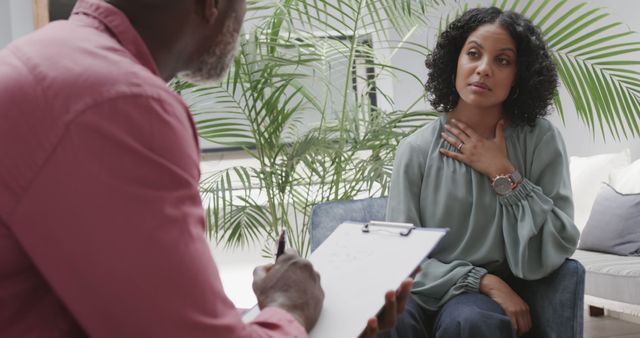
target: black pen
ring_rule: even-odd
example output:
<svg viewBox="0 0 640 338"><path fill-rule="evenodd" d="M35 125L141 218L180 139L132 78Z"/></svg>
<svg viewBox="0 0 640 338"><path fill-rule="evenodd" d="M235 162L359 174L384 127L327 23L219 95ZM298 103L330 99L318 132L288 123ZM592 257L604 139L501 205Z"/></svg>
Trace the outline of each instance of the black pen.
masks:
<svg viewBox="0 0 640 338"><path fill-rule="evenodd" d="M280 236L278 241L278 245L276 255L276 262L278 258L279 257L283 254L285 250L286 240L286 234L285 229L283 229Z"/></svg>

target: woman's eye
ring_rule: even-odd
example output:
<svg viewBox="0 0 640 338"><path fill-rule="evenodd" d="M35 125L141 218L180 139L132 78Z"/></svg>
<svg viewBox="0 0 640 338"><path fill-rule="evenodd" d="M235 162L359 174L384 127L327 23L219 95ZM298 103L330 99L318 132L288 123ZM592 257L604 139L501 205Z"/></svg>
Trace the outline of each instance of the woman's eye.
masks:
<svg viewBox="0 0 640 338"><path fill-rule="evenodd" d="M502 57L501 57L497 59L498 63L501 65L510 65L510 60L506 58Z"/></svg>
<svg viewBox="0 0 640 338"><path fill-rule="evenodd" d="M471 57L475 57L478 56L479 53L478 52L474 50L471 50L467 52L467 56Z"/></svg>

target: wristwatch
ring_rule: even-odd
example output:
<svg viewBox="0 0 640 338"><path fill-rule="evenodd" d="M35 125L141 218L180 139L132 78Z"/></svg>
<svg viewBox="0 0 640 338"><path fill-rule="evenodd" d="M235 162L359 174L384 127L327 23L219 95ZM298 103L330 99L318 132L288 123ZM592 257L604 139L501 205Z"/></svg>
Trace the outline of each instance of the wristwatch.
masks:
<svg viewBox="0 0 640 338"><path fill-rule="evenodd" d="M502 196L507 194L514 190L521 182L523 178L521 174L516 170L508 174L497 175L491 178L491 184L494 190L497 194Z"/></svg>

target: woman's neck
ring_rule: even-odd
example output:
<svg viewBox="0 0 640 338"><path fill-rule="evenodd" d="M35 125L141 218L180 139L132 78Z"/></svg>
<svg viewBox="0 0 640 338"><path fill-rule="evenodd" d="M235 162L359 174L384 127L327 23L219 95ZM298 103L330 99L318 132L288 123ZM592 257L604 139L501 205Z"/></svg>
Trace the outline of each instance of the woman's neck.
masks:
<svg viewBox="0 0 640 338"><path fill-rule="evenodd" d="M453 118L466 124L482 137L490 139L495 137L495 129L498 122L503 118L502 113L502 107L492 108L478 107L469 105L463 101L461 99L456 107L447 115L449 119Z"/></svg>

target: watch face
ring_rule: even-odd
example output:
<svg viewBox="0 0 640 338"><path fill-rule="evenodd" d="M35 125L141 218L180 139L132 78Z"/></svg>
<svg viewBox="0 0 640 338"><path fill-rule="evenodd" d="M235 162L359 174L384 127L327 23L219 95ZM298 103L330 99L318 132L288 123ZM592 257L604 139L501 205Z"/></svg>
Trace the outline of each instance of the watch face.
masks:
<svg viewBox="0 0 640 338"><path fill-rule="evenodd" d="M507 194L508 193L512 190L512 182L510 178L506 176L499 176L494 180L493 185L492 183L494 189L498 194L503 195Z"/></svg>

